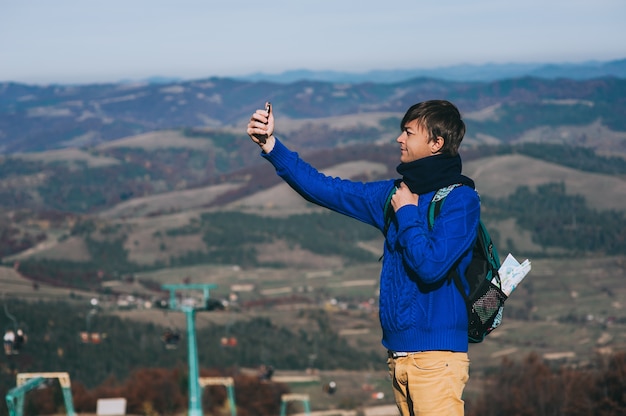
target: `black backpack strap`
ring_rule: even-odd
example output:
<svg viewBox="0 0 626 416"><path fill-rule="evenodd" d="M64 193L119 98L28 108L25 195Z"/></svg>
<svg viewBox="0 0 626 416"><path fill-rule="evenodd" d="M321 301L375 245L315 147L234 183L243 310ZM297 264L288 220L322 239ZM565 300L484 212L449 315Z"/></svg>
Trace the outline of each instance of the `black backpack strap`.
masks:
<svg viewBox="0 0 626 416"><path fill-rule="evenodd" d="M469 297L464 288L459 274L456 269L457 263L455 264L448 274L448 278L452 280L460 293L463 297L468 310L468 317L471 309Z"/></svg>
<svg viewBox="0 0 626 416"><path fill-rule="evenodd" d="M394 212L391 204L391 200L393 196L397 190L402 180L398 179L394 181L394 186L390 191L385 202L383 213L384 217L384 235L386 235L392 220Z"/></svg>

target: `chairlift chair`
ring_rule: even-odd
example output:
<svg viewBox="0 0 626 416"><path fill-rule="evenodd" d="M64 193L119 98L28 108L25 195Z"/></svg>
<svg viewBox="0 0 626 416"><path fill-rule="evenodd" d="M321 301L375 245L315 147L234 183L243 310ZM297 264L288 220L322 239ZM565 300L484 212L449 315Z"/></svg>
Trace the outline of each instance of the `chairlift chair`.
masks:
<svg viewBox="0 0 626 416"><path fill-rule="evenodd" d="M11 314L10 314L6 303L3 304L4 312L7 318L8 318L13 322L13 326L6 326L3 338L4 344L4 350L6 355L18 355L22 347L27 342L27 338L22 325L18 325L16 318Z"/></svg>
<svg viewBox="0 0 626 416"><path fill-rule="evenodd" d="M170 350L175 349L177 349L179 343L181 338L180 333L177 331L172 331L168 329L162 334L161 338L164 343L165 348Z"/></svg>

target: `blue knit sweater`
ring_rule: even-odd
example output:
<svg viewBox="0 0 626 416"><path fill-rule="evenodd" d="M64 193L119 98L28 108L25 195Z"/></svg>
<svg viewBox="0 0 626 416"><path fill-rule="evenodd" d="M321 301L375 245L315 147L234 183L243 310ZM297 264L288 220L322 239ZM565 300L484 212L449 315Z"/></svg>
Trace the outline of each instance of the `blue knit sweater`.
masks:
<svg viewBox="0 0 626 416"><path fill-rule="evenodd" d="M429 351L445 351L468 352L467 324L467 313L464 301L454 284L446 278L448 272L460 258L457 267L464 282L464 272L471 259L471 248L475 239L480 215L480 200L475 190L466 185L454 189L447 197L432 229L428 229L427 216L428 204L433 197L434 191L419 196L419 206L407 205L398 210L386 236L380 280L379 315L383 334L382 343L389 350L406 352ZM364 183L326 176L299 158L298 154L289 150L277 138L275 146L269 154L261 153L275 167L277 174L297 192L309 201L376 227L383 232L384 218L383 212L386 199L394 184L393 180Z"/></svg>

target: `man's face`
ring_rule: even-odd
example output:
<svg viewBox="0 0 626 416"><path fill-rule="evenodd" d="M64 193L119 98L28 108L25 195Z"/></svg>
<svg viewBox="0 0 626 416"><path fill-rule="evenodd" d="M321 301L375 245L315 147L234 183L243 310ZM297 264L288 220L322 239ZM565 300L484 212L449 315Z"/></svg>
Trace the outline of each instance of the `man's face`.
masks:
<svg viewBox="0 0 626 416"><path fill-rule="evenodd" d="M406 123L402 132L396 141L400 144L401 155L400 160L403 164L436 154L441 148L439 141L440 140L428 142L429 138L427 132L419 124L417 119Z"/></svg>

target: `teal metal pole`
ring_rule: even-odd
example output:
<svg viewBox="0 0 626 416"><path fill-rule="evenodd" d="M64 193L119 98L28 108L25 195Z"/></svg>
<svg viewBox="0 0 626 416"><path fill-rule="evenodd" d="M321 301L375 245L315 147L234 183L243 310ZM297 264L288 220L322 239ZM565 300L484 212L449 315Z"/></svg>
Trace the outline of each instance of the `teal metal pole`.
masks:
<svg viewBox="0 0 626 416"><path fill-rule="evenodd" d="M235 400L234 389L233 385L229 385L228 387L227 385L227 391L230 409L230 412L231 416L236 416L236 407Z"/></svg>
<svg viewBox="0 0 626 416"><path fill-rule="evenodd" d="M189 376L189 405L188 416L203 416L201 396L202 391L199 384L199 371L197 346L195 328L195 310L191 307L183 307L182 309L186 315L188 340L188 354Z"/></svg>
<svg viewBox="0 0 626 416"><path fill-rule="evenodd" d="M202 403L202 392L199 381L199 371L198 356L195 326L195 310L193 306L179 305L175 294L176 290L203 290L203 307L199 310L204 310L209 298L209 289L217 287L215 284L166 284L161 286L170 292L169 309L174 310L180 310L186 314L188 342L189 383L189 403L188 416L203 416Z"/></svg>
<svg viewBox="0 0 626 416"><path fill-rule="evenodd" d="M62 386L62 391L65 403L67 416L75 416L76 414L73 405L73 400L72 396L71 387L67 386Z"/></svg>
<svg viewBox="0 0 626 416"><path fill-rule="evenodd" d="M170 290L169 307L170 309L174 309L174 310L178 308L175 290L173 289Z"/></svg>
<svg viewBox="0 0 626 416"><path fill-rule="evenodd" d="M24 396L26 392L35 388L44 382L46 380L42 377L36 377L29 380L23 384L19 386L13 388L8 391L5 397L10 416L22 416L23 414Z"/></svg>

